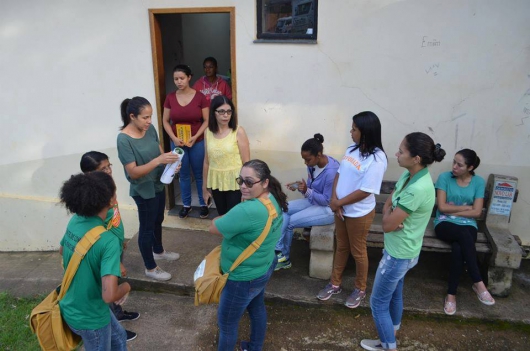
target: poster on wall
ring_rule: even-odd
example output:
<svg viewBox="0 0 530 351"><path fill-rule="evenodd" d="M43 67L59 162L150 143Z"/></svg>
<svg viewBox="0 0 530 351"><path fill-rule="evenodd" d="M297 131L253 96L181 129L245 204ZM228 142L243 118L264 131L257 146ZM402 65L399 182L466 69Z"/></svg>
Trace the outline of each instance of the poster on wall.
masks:
<svg viewBox="0 0 530 351"><path fill-rule="evenodd" d="M501 180L494 183L493 191L489 213L494 214L508 216L509 217L515 194L516 184L517 183L504 180Z"/></svg>

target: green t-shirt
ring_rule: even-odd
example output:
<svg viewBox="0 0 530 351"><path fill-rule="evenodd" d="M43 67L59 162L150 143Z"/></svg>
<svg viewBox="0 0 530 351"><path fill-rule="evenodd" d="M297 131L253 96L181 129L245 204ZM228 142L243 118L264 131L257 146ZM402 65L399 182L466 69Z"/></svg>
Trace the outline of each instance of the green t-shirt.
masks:
<svg viewBox="0 0 530 351"><path fill-rule="evenodd" d="M85 329L92 330L101 328L110 323L110 310L107 303L102 299L102 285L101 278L106 275L112 275L120 277L120 255L121 249L118 238L113 234L107 231L102 233L100 238L90 249L82 260L70 286L63 299L59 302L62 316L69 325L76 329ZM78 241L90 230L99 225L104 225L104 221L99 217L85 217L74 215L68 224L65 235L61 241L63 248L63 267L67 268Z"/></svg>
<svg viewBox="0 0 530 351"><path fill-rule="evenodd" d="M138 179L132 180L125 169L125 165L135 162L139 166L146 164L160 155L159 141L157 133L153 125L151 125L142 138L137 139L131 137L124 133L119 133L117 139L117 146L119 158L124 167L125 175L130 184L130 196L139 196L145 199L155 198L155 194L164 190L164 185L159 181L166 165L160 165L148 174Z"/></svg>
<svg viewBox="0 0 530 351"><path fill-rule="evenodd" d="M398 229L392 232L385 233L384 238L384 248L392 257L400 259L411 259L419 256L421 249L425 230L432 213L435 201L435 191L432 179L426 167L413 176L404 187L405 183L411 174L407 171L404 172L396 184L396 187L392 195L392 209L398 207L410 215L403 221L403 229Z"/></svg>
<svg viewBox="0 0 530 351"><path fill-rule="evenodd" d="M252 242L258 238L265 226L268 218L268 212L266 207L257 199L252 199L243 202L235 206L226 214L213 223L223 236L221 255L221 268L224 272L228 271L233 263L237 258ZM281 229L283 221L282 211L273 195L269 195L271 201L274 205L278 215L273 221L269 233L259 249L252 255L238 266L229 276L228 280L241 281L247 281L255 279L265 274L270 267L274 259L275 253L274 248L281 235Z"/></svg>

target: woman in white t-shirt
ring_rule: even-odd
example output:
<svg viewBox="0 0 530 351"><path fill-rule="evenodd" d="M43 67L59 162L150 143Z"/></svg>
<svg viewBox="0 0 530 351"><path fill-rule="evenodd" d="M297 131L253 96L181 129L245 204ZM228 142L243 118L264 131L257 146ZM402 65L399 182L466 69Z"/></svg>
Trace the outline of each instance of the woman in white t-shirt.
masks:
<svg viewBox="0 0 530 351"><path fill-rule="evenodd" d="M369 229L375 216L375 207L376 203L374 194L379 194L384 173L387 167L387 157L384 151L381 140L381 125L377 115L369 111L365 111L354 116L350 133L353 141L346 151L334 181L333 190L330 205L331 209L335 214L336 236L336 246L332 274L330 283L318 293L317 298L321 300L327 300L333 295L341 292L342 275L347 263L350 253L355 258L356 270L355 288L344 304L349 308L356 308L365 297L368 271L368 258L366 246L366 240Z"/></svg>

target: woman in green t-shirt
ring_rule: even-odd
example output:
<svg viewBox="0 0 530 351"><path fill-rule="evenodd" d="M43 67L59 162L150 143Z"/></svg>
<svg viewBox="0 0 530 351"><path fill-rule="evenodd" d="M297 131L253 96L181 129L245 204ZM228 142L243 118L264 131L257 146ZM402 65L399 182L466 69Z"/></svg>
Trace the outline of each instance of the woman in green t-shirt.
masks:
<svg viewBox="0 0 530 351"><path fill-rule="evenodd" d="M417 264L423 240L424 233L432 212L435 201L435 191L432 179L427 167L434 162L440 162L445 157L445 152L439 144L435 144L430 136L420 132L407 134L402 141L396 154L398 165L406 169L397 182L394 190L385 203L382 213L382 225L384 233L384 244L383 257L380 262L377 270L370 301L373 317L379 336L379 340L363 339L360 346L367 350L376 350L383 349L393 350L397 348L395 334L400 327L403 308L403 299L402 292L405 274Z"/></svg>
<svg viewBox="0 0 530 351"><path fill-rule="evenodd" d="M128 282L118 284L121 245L117 237L110 231L104 231L82 259L70 286L64 297L59 303L62 316L72 331L77 334L83 339L85 350L89 351L102 350L126 350L126 332L108 308L108 303L115 302L121 305L126 299L131 288ZM60 192L60 200L69 212L74 214L69 222L61 242L63 261L63 267L67 268L79 242L86 233L97 226L103 226L108 212L116 202L116 186L111 176L102 172L92 172L73 176L62 185ZM106 344L110 347L101 347Z"/></svg>
<svg viewBox="0 0 530 351"><path fill-rule="evenodd" d="M127 276L127 271L123 263L123 255L127 246L124 240L124 229L117 201L116 204L107 212L107 216L105 220L105 224L108 231L112 233L118 238L120 245L123 249L120 256L120 265L121 277L123 278ZM112 176L112 166L107 155L97 151L91 151L84 154L83 155L80 161L80 168L83 173L88 173L96 171L101 171L111 176ZM108 304L118 321L124 321L137 320L140 315L138 312L125 311L121 306L113 302L113 303ZM127 341L133 340L137 337L136 333L126 329L127 337Z"/></svg>
<svg viewBox="0 0 530 351"><path fill-rule="evenodd" d="M277 215L273 220L269 232L260 247L249 257L230 273L228 280L221 294L218 311L218 324L220 331L218 347L219 351L233 351L237 341L239 321L245 310L249 312L251 324L251 341L241 341L241 350L262 350L265 337L267 320L264 302L264 291L277 263L277 257L274 250L275 245L280 236L283 219L280 212L286 212L288 207L286 194L282 191L281 185L277 179L272 176L269 168L266 163L260 160L250 160L244 164L236 180L240 187L243 202L235 206L226 214L213 220L209 229L211 233L224 236L221 247L221 269L225 272L229 271L233 263L245 249L261 235L269 217L269 210L258 199L270 199L276 210Z"/></svg>
<svg viewBox="0 0 530 351"><path fill-rule="evenodd" d="M144 263L146 276L156 280L165 281L171 279L171 274L161 269L154 260L162 259L173 261L179 259L179 254L164 250L162 243L162 223L164 218L165 204L165 189L160 179L164 169L164 165L176 162L180 157L170 152L164 153L159 143L158 135L152 123L152 107L148 100L142 97L135 97L131 99L125 99L121 104L121 113L123 125L117 139L118 156L124 167L125 175L130 184L130 193L138 207L139 225L138 244Z"/></svg>

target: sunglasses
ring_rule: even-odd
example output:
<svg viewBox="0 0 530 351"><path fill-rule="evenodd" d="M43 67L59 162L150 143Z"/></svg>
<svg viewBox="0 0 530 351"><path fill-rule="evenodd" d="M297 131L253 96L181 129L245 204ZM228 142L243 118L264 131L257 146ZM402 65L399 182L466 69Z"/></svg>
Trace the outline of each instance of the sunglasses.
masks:
<svg viewBox="0 0 530 351"><path fill-rule="evenodd" d="M252 188L254 184L261 182L261 180L260 180L253 182L251 180L245 179L244 180L241 176L235 179L237 184L240 186L244 184L245 184L247 188Z"/></svg>

